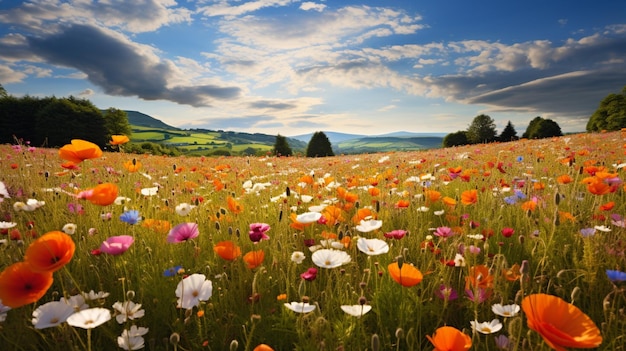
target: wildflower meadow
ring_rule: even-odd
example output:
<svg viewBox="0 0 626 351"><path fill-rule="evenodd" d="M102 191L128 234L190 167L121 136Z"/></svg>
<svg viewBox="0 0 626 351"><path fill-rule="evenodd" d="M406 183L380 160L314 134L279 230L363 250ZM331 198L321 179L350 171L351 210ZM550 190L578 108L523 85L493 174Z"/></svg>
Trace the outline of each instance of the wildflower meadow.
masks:
<svg viewBox="0 0 626 351"><path fill-rule="evenodd" d="M87 140L76 140L60 149L36 148L25 142L0 146L0 348L7 350L516 350L578 349L623 350L626 343L626 218L624 173L626 146L623 136L616 132L407 152L311 158L295 157L165 157L124 153L125 135L111 139L113 152L105 152Z"/></svg>

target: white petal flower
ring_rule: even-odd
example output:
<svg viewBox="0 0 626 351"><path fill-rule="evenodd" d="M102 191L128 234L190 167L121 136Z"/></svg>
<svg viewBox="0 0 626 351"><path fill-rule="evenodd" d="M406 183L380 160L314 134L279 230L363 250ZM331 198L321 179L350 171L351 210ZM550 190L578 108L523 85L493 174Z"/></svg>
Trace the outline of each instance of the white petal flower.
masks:
<svg viewBox="0 0 626 351"><path fill-rule="evenodd" d="M195 206L191 205L187 203L182 203L178 205L175 208L176 213L181 216L187 216Z"/></svg>
<svg viewBox="0 0 626 351"><path fill-rule="evenodd" d="M111 319L111 313L108 309L102 308L90 308L75 313L68 317L66 321L70 326L77 327L85 329L90 329L95 328L105 323Z"/></svg>
<svg viewBox="0 0 626 351"><path fill-rule="evenodd" d="M358 305L342 305L341 308L344 312L350 315L358 318L364 315L369 312L372 308L372 306L368 305L362 305L356 304Z"/></svg>
<svg viewBox="0 0 626 351"><path fill-rule="evenodd" d="M313 223L318 221L322 216L322 214L318 212L306 212L296 216L297 223L298 222L304 224Z"/></svg>
<svg viewBox="0 0 626 351"><path fill-rule="evenodd" d="M312 260L318 267L325 268L335 268L347 263L351 261L350 255L345 252L340 250L328 249L322 249L315 251L312 255Z"/></svg>
<svg viewBox="0 0 626 351"><path fill-rule="evenodd" d="M18 224L17 223L13 222L10 222L0 221L0 229L9 229L14 227Z"/></svg>
<svg viewBox="0 0 626 351"><path fill-rule="evenodd" d="M62 301L52 301L38 307L32 314L32 323L36 329L42 329L57 326L65 322L69 316L75 313L74 307Z"/></svg>
<svg viewBox="0 0 626 351"><path fill-rule="evenodd" d="M120 206L118 205L123 205L131 201L131 199L127 197L119 196L114 200L114 204Z"/></svg>
<svg viewBox="0 0 626 351"><path fill-rule="evenodd" d="M479 323L478 321L470 321L470 323L472 327L472 329L483 334L490 334L495 333L502 329L503 326L498 319L494 319L490 322L483 322Z"/></svg>
<svg viewBox="0 0 626 351"><path fill-rule="evenodd" d="M70 296L69 298L61 298L60 300L73 308L75 313L76 312L89 308L89 304L88 306L85 301L85 297L81 294L77 294L77 295Z"/></svg>
<svg viewBox="0 0 626 351"><path fill-rule="evenodd" d="M596 226L593 228L599 231L606 232L611 232L611 228L610 228L606 226L602 225L600 226Z"/></svg>
<svg viewBox="0 0 626 351"><path fill-rule="evenodd" d="M157 194L158 194L159 187L151 187L147 188L142 188L140 192L141 192L142 195L147 196L153 196Z"/></svg>
<svg viewBox="0 0 626 351"><path fill-rule="evenodd" d="M202 274L193 274L180 281L175 292L177 297L179 298L177 302L178 306L187 310L199 305L200 301L207 301L212 295L212 283L210 280L206 280L206 276Z"/></svg>
<svg viewBox="0 0 626 351"><path fill-rule="evenodd" d="M365 233L370 232L378 229L382 227L383 221L381 220L370 219L368 220L361 220L359 224L355 228L357 231Z"/></svg>
<svg viewBox="0 0 626 351"><path fill-rule="evenodd" d="M300 198L303 203L308 203L312 201L313 199L313 197L309 195L301 195Z"/></svg>
<svg viewBox="0 0 626 351"><path fill-rule="evenodd" d="M496 304L492 305L492 310L494 314L504 317L513 317L518 314L520 310L520 306L516 304L503 305L501 304Z"/></svg>
<svg viewBox="0 0 626 351"><path fill-rule="evenodd" d="M466 263L465 259L461 254L457 253L455 256L454 260L455 264L455 267L465 267Z"/></svg>
<svg viewBox="0 0 626 351"><path fill-rule="evenodd" d="M107 292L100 291L97 293L94 292L94 290L92 290L87 293L83 292L82 294L86 300L96 300L103 299L109 296L110 294Z"/></svg>
<svg viewBox="0 0 626 351"><path fill-rule="evenodd" d="M314 305L310 305L309 303L301 302L294 302L296 301L289 303L284 303L285 307L295 312L300 313L308 313L313 311L317 307Z"/></svg>
<svg viewBox="0 0 626 351"><path fill-rule="evenodd" d="M367 239L360 237L357 242L357 248L362 252L368 255L377 255L386 253L389 251L389 247L387 243L383 240L379 239Z"/></svg>
<svg viewBox="0 0 626 351"><path fill-rule="evenodd" d="M145 315L145 310L141 309L142 304L136 304L131 301L125 301L123 302L118 302L114 303L112 307L114 308L117 313L116 317L116 321L120 324L124 323L128 320L132 320L140 318Z"/></svg>
<svg viewBox="0 0 626 351"><path fill-rule="evenodd" d="M301 264L306 257L303 252L299 251L294 251L291 256L291 261L297 264Z"/></svg>
<svg viewBox="0 0 626 351"><path fill-rule="evenodd" d="M76 231L77 227L77 225L73 223L67 223L62 227L62 231L65 233L69 235L73 235Z"/></svg>

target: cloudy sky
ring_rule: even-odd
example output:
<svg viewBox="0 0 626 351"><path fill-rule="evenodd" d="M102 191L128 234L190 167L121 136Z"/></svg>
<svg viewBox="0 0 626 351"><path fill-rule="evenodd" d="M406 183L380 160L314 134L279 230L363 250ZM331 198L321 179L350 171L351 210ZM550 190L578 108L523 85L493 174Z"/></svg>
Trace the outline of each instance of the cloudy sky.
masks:
<svg viewBox="0 0 626 351"><path fill-rule="evenodd" d="M583 131L590 115L606 95L619 92L626 84L626 2L610 0L587 1L419 0L324 1L268 0L75 0L71 1L39 0L23 2L0 0L0 83L12 96L75 96L88 99L99 107L141 111L176 127L220 129L292 136L319 130L373 135L397 131L448 133L466 129L474 117L484 112L495 120L499 132L510 119L520 135L533 117L540 116L557 121L564 132Z"/></svg>

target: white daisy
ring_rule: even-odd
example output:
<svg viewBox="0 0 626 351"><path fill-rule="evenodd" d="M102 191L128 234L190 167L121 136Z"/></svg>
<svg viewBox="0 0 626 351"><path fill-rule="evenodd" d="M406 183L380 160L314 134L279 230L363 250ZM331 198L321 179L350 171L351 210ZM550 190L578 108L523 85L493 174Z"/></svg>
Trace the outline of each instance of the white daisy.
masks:
<svg viewBox="0 0 626 351"><path fill-rule="evenodd" d="M342 305L341 308L344 312L352 316L359 318L369 312L372 308L372 306L368 305L362 305L358 304L356 305Z"/></svg>
<svg viewBox="0 0 626 351"><path fill-rule="evenodd" d="M306 257L303 252L299 251L294 251L291 256L291 261L297 264L301 264Z"/></svg>
<svg viewBox="0 0 626 351"><path fill-rule="evenodd" d="M75 313L74 307L62 301L52 301L38 307L32 314L32 323L36 329L42 329L57 326L65 322L68 318L70 316Z"/></svg>
<svg viewBox="0 0 626 351"><path fill-rule="evenodd" d="M176 213L181 216L187 216L195 206L191 205L187 203L182 203L178 205L175 208Z"/></svg>
<svg viewBox="0 0 626 351"><path fill-rule="evenodd" d="M140 318L144 316L145 310L141 309L142 304L136 304L131 301L125 301L123 302L118 302L114 303L112 307L114 308L117 313L116 317L116 321L120 324L124 323L128 320L132 320Z"/></svg>
<svg viewBox="0 0 626 351"><path fill-rule="evenodd" d="M470 323L472 327L472 329L483 334L490 334L495 333L502 329L503 326L498 319L494 319L490 322L486 322L470 321Z"/></svg>
<svg viewBox="0 0 626 351"><path fill-rule="evenodd" d="M296 217L297 222L304 224L313 223L318 221L322 216L322 214L318 212L306 212L301 214Z"/></svg>
<svg viewBox="0 0 626 351"><path fill-rule="evenodd" d="M108 309L102 308L90 308L75 313L68 317L66 321L70 326L77 327L85 329L90 329L95 328L105 323L111 319L111 313Z"/></svg>
<svg viewBox="0 0 626 351"><path fill-rule="evenodd" d="M314 305L310 305L309 303L301 302L294 302L296 301L289 303L284 303L285 307L297 313L308 313L313 311L317 307Z"/></svg>
<svg viewBox="0 0 626 351"><path fill-rule="evenodd" d="M492 311L497 315L504 317L513 317L518 314L520 310L520 306L516 304L503 305L501 304L496 304L492 305Z"/></svg>
<svg viewBox="0 0 626 351"><path fill-rule="evenodd" d="M389 247L387 243L383 240L379 239L367 239L360 237L357 242L357 248L362 252L368 255L377 255L386 253L389 251Z"/></svg>
<svg viewBox="0 0 626 351"><path fill-rule="evenodd" d="M370 232L378 229L382 227L383 221L381 220L370 219L368 220L361 220L359 224L355 228L357 231L365 233Z"/></svg>
<svg viewBox="0 0 626 351"><path fill-rule="evenodd" d="M67 223L62 227L62 231L65 233L69 235L73 235L76 231L77 227L77 225L73 223Z"/></svg>

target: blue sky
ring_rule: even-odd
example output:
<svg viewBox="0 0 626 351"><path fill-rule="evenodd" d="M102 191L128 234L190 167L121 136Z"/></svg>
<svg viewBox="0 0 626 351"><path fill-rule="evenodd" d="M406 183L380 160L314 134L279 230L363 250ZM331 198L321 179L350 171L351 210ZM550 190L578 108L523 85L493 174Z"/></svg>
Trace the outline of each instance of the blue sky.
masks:
<svg viewBox="0 0 626 351"><path fill-rule="evenodd" d="M319 130L373 135L399 131L448 133L466 129L476 115L486 114L495 119L499 133L510 119L521 136L531 118L538 116L555 120L564 132L583 131L590 115L606 95L619 92L626 84L626 1L491 1L444 0L314 1L269 0L244 1L214 0L187 1L163 0L82 0L66 1L44 0L24 2L0 0L0 83L13 96L74 96L88 99L99 107L141 111L176 127L218 129L293 136Z"/></svg>

